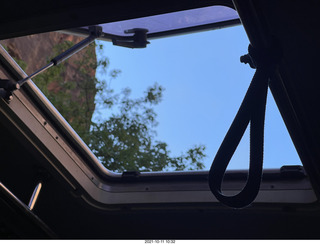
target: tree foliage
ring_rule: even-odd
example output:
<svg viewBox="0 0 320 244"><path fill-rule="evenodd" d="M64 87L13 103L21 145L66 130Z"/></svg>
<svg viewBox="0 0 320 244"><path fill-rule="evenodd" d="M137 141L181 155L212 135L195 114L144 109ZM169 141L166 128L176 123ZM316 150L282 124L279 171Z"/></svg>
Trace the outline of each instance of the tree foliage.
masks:
<svg viewBox="0 0 320 244"><path fill-rule="evenodd" d="M45 72L34 79L37 85L78 133L104 165L108 169L116 172L133 171L194 170L203 169L203 164L205 145L195 146L178 157L172 157L167 144L156 139L157 116L154 107L161 102L163 96L164 88L157 84L150 86L140 98L130 98L131 89L127 88L117 94L111 87L111 80L115 79L121 71L117 70L109 70L109 61L107 57L100 58L97 62L91 62L95 55L90 48L83 52L83 59L75 63L79 68L77 77L80 82L68 81L64 79L65 65L61 64ZM107 108L110 112L109 116L104 116L98 121L91 121L92 114L95 108ZM56 46L53 51L53 57L73 44L69 42L65 42ZM108 78L99 80L90 74L91 69L97 69L97 72L101 72ZM73 95L75 89L79 91L77 96L81 96L84 102L80 105ZM90 103L88 98L92 93L96 94L94 107ZM96 50L101 51L103 46L98 46ZM52 84L56 84L57 89L52 89Z"/></svg>
<svg viewBox="0 0 320 244"><path fill-rule="evenodd" d="M94 76L90 75L91 71L97 68L96 62L92 62L94 53L94 48L90 48L85 51L87 52L82 52L83 57L79 60L75 61L67 61L51 68L44 72L34 78L35 83L59 111L81 137L84 137L89 130L91 125L91 117L94 110L94 103L92 102L94 98L88 99L95 94L97 90L96 87L97 81ZM54 46L51 57L49 57L48 61L69 48L75 44L69 41L65 41ZM70 77L64 73L68 72L67 65L79 67L76 73ZM66 79L67 76L69 80Z"/></svg>

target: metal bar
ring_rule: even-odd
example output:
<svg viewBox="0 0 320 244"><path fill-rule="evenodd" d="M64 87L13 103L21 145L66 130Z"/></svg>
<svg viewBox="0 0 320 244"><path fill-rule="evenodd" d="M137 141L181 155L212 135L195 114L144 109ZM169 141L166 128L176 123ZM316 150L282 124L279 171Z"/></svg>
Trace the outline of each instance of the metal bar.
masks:
<svg viewBox="0 0 320 244"><path fill-rule="evenodd" d="M54 64L51 60L51 62L37 71L25 78L19 81L18 80L18 84L21 86L22 85L30 79L31 79L44 71L53 66L54 66Z"/></svg>
<svg viewBox="0 0 320 244"><path fill-rule="evenodd" d="M20 205L24 206L24 203L20 201L21 200L17 198L6 186L1 183L3 182L0 182L0 188L4 190L6 193L7 194L12 198L16 200L15 201L19 203Z"/></svg>
<svg viewBox="0 0 320 244"><path fill-rule="evenodd" d="M91 35L87 37L87 38L76 44L69 49L64 52L51 60L51 62L55 65L57 65L64 61L87 46L91 44L98 36L95 34L91 34Z"/></svg>
<svg viewBox="0 0 320 244"><path fill-rule="evenodd" d="M28 206L31 211L32 211L38 198L40 191L42 187L42 183L40 182L35 188L29 202Z"/></svg>
<svg viewBox="0 0 320 244"><path fill-rule="evenodd" d="M6 211L6 218L10 217L11 221L19 222L19 226L25 227L18 231L20 238L24 238L31 239L36 236L42 239L53 238L57 238L57 235L37 216L20 200L4 185L0 181L0 199L4 202L7 207L4 211Z"/></svg>

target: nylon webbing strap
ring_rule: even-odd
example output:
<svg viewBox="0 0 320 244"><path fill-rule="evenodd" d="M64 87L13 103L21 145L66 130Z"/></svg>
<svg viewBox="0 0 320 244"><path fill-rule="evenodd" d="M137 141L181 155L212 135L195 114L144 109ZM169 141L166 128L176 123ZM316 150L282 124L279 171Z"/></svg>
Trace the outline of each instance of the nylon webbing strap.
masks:
<svg viewBox="0 0 320 244"><path fill-rule="evenodd" d="M209 185L211 190L214 195L221 203L234 208L242 208L251 204L258 194L262 177L263 159L264 125L267 94L269 78L273 75L278 63L279 49L275 48L263 50L256 50L249 44L249 55L246 56L251 67L257 68L251 83L237 114L228 131L213 161L209 174ZM250 154L249 173L245 187L237 195L231 196L226 196L222 194L221 187L225 172L230 161L249 123L250 121Z"/></svg>

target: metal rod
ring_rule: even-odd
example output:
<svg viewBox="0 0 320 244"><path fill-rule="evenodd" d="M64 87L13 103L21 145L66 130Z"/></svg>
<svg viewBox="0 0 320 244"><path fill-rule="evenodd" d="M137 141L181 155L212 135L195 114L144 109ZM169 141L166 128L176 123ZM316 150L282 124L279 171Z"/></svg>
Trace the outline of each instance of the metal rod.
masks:
<svg viewBox="0 0 320 244"><path fill-rule="evenodd" d="M23 79L19 81L18 80L18 84L21 86L22 85L30 79L31 79L44 71L53 66L54 66L54 64L51 60L51 62L37 71Z"/></svg>
<svg viewBox="0 0 320 244"><path fill-rule="evenodd" d="M93 42L97 37L97 35L95 34L91 34L91 35L87 37L87 38L76 44L69 49L64 52L51 60L51 62L55 65L57 65L64 61L87 46Z"/></svg>
<svg viewBox="0 0 320 244"><path fill-rule="evenodd" d="M28 205L29 209L32 211L38 198L40 191L42 187L42 183L40 182L35 188L32 195Z"/></svg>
<svg viewBox="0 0 320 244"><path fill-rule="evenodd" d="M17 198L4 184L3 185L1 181L0 183L0 188L4 191L12 198L20 204L23 205L25 204L21 202L20 199Z"/></svg>

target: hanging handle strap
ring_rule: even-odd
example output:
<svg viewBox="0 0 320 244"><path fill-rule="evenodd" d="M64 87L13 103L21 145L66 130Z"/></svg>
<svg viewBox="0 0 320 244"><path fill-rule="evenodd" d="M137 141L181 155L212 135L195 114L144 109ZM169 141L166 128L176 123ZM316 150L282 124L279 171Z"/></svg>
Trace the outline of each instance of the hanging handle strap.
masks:
<svg viewBox="0 0 320 244"><path fill-rule="evenodd" d="M273 74L277 64L274 60L278 59L279 53L277 48L260 51L255 49L249 44L249 55L245 56L251 67L257 68L251 83L237 114L228 131L213 161L209 174L209 185L211 190L214 195L221 203L234 208L242 208L251 204L258 194L262 177L263 159L264 124L265 118L265 111L269 78ZM221 187L225 172L230 161L249 123L250 121L250 152L249 175L245 186L238 195L230 196L226 196L222 194Z"/></svg>

